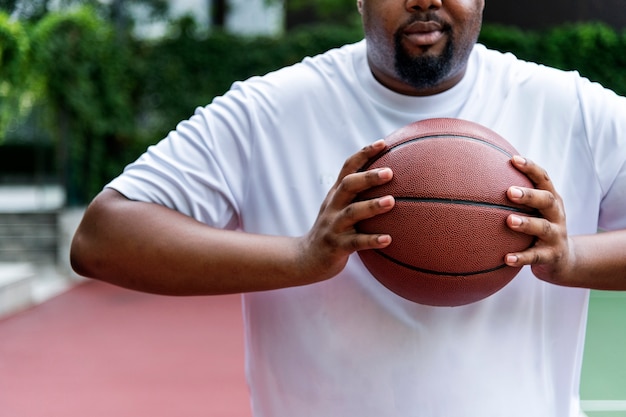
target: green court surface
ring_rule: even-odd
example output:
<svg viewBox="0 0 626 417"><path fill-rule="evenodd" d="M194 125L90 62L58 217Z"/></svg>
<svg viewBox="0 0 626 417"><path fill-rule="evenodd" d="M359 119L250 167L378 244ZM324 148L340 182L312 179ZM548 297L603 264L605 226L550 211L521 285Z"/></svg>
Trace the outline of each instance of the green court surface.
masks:
<svg viewBox="0 0 626 417"><path fill-rule="evenodd" d="M626 292L613 292L593 291L591 295L581 386L581 397L583 409L589 417L626 417Z"/></svg>

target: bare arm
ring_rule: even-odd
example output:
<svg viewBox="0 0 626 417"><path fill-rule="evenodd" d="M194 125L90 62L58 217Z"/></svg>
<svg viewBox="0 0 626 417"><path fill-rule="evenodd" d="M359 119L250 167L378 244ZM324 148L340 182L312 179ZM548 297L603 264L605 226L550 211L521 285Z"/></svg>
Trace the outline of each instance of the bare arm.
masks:
<svg viewBox="0 0 626 417"><path fill-rule="evenodd" d="M531 189L512 187L508 195L511 200L537 209L543 214L543 219L531 219L513 215L508 218L508 225L514 230L536 236L538 240L535 246L523 252L507 255L506 261L510 266L532 265L533 273L540 279L559 285L605 290L626 290L626 230L615 231L582 236L568 236L566 227L563 203L546 172L532 162L519 158L514 158L513 163L533 181L537 189Z"/></svg>
<svg viewBox="0 0 626 417"><path fill-rule="evenodd" d="M300 237L278 237L215 229L177 212L156 204L132 201L115 191L108 189L99 194L89 206L72 242L71 262L77 273L124 287L147 292L176 295L200 295L234 293L275 289L308 284L333 277L343 269L350 254L356 250L386 247L390 242L389 235L365 235L356 233L354 226L360 220L389 211L395 202L389 197L357 203L352 202L358 192L389 181L392 175L390 169L356 172L366 161L384 148L384 142L379 141L364 148L347 160L335 184L326 197L314 226L307 235Z"/></svg>

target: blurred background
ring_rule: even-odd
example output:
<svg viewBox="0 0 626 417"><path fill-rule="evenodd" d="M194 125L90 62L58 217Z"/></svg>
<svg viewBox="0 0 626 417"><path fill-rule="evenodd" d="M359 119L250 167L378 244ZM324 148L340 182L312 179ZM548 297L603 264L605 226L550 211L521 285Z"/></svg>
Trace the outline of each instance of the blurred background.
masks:
<svg viewBox="0 0 626 417"><path fill-rule="evenodd" d="M103 186L149 146L162 138L180 121L227 90L232 82L264 73L363 37L354 0L0 0L0 345L2 341L2 326L19 313L36 307L84 282L70 271L68 259L69 242L86 204ZM481 42L492 48L515 53L518 57L569 70L575 70L621 94L626 95L626 0L525 1L501 0L487 3ZM594 292L591 304L590 323L583 382L583 400L590 416L626 416L626 300L621 294Z"/></svg>

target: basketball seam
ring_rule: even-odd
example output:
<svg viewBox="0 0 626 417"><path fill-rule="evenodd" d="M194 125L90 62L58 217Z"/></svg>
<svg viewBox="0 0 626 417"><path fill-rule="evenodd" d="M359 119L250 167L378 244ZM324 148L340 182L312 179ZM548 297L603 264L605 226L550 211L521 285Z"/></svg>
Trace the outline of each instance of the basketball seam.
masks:
<svg viewBox="0 0 626 417"><path fill-rule="evenodd" d="M413 202L436 203L452 204L472 206L481 207L485 207L501 209L508 211L527 214L534 214L534 210L523 210L525 209L509 206L486 202L468 200L452 199L431 198L413 197L394 196L395 201Z"/></svg>
<svg viewBox="0 0 626 417"><path fill-rule="evenodd" d="M438 134L436 135L418 136L390 146L383 152L377 155L362 167L360 171L365 171L375 162L383 156L395 149L410 143L425 140L443 138L466 139L486 145L498 151L511 158L513 155L506 150L484 139L465 135L453 134Z"/></svg>
<svg viewBox="0 0 626 417"><path fill-rule="evenodd" d="M416 271L432 275L441 276L460 277L478 275L486 273L494 272L507 267L508 265L504 264L504 263L496 267L487 269L486 270L467 272L459 273L449 272L445 272L420 268L413 265L407 264L392 257L386 254L380 250L374 250L377 254L400 266Z"/></svg>

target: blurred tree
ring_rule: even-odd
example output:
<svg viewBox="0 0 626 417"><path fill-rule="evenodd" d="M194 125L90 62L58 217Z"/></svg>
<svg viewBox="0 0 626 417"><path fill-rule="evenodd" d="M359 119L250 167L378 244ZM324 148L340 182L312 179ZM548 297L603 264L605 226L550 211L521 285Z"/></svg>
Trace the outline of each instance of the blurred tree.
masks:
<svg viewBox="0 0 626 417"><path fill-rule="evenodd" d="M135 18L132 14L133 8L139 7L147 11L148 17L154 19L160 19L166 17L169 9L169 1L165 0L112 0L107 7L107 16L119 32L127 33L132 29ZM64 0L66 1L95 3L99 3L99 0Z"/></svg>
<svg viewBox="0 0 626 417"><path fill-rule="evenodd" d="M89 6L96 10L105 18L113 22L117 29L127 32L132 28L134 20L133 11L140 7L149 18L158 19L166 17L169 9L170 0L112 0L105 2L101 0L58 0L54 3L59 9L64 9L79 5ZM0 0L0 11L4 11L8 14L21 20L38 21L52 11L52 0Z"/></svg>
<svg viewBox="0 0 626 417"><path fill-rule="evenodd" d="M56 141L61 181L65 187L68 205L84 204L100 189L105 179L110 177L108 164L113 160L121 157L121 150L128 138L133 136L134 107L132 102L133 82L130 54L127 43L118 43L112 23L105 20L88 7L80 7L69 13L54 12L47 15L36 24L32 33L33 65L42 77L43 102L47 129Z"/></svg>
<svg viewBox="0 0 626 417"><path fill-rule="evenodd" d="M327 23L345 25L354 25L359 21L359 17L355 0L284 0L286 13L286 22L287 30L299 26L323 22ZM268 0L271 1L281 1L279 0Z"/></svg>
<svg viewBox="0 0 626 417"><path fill-rule="evenodd" d="M228 0L214 0L211 2L211 11L210 9L211 23L212 27L223 29L225 26L226 21L226 17L228 13Z"/></svg>
<svg viewBox="0 0 626 417"><path fill-rule="evenodd" d="M133 27L137 18L137 10L141 10L141 15L156 20L167 18L169 7L175 0L58 0L0 0L0 10L21 20L38 21L53 10L52 4L62 9L78 5L87 5L99 11L103 17L112 22L118 31L128 34ZM286 29L323 22L331 24L350 25L358 23L358 15L354 0L261 0L268 4L277 3L284 3ZM206 0L207 7L212 27L224 29L233 0Z"/></svg>
<svg viewBox="0 0 626 417"><path fill-rule="evenodd" d="M21 20L35 21L40 19L48 13L50 0L0 0L0 9L8 14Z"/></svg>
<svg viewBox="0 0 626 417"><path fill-rule="evenodd" d="M2 142L7 131L24 112L24 104L28 96L27 92L28 72L29 65L28 60L30 44L25 31L20 22L13 21L4 13L0 12L0 143Z"/></svg>

